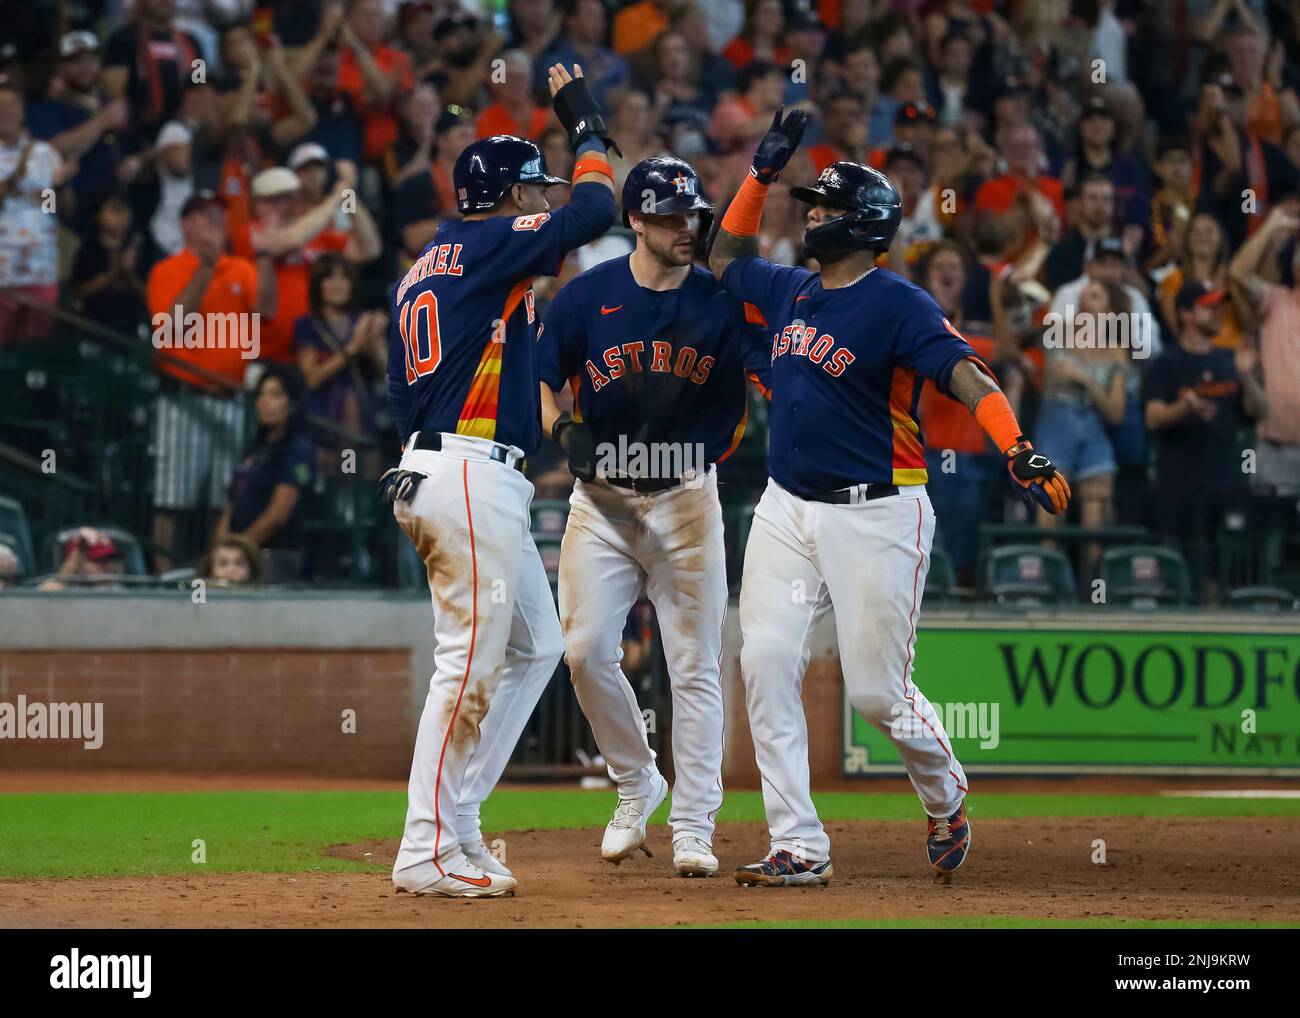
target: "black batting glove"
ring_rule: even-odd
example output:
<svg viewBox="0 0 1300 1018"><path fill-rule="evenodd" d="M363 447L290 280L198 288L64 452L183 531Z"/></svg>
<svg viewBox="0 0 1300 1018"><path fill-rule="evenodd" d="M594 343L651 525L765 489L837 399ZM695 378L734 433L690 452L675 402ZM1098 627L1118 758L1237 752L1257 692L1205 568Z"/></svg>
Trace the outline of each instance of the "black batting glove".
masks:
<svg viewBox="0 0 1300 1018"><path fill-rule="evenodd" d="M401 501L410 502L413 498L419 485L426 475L395 467L388 470L381 476L379 484L380 494L386 501L391 502Z"/></svg>
<svg viewBox="0 0 1300 1018"><path fill-rule="evenodd" d="M780 171L784 168L798 147L809 119L807 114L800 110L794 110L783 118L784 105L775 112L771 127L761 140L755 153L750 171L760 183L767 185L776 180Z"/></svg>
<svg viewBox="0 0 1300 1018"><path fill-rule="evenodd" d="M551 433L552 440L558 444L568 457L570 473L587 483L596 478L596 445L593 432L588 425L574 420L568 412L562 412L553 425Z"/></svg>
<svg viewBox="0 0 1300 1018"><path fill-rule="evenodd" d="M1006 451L1007 465L1012 481L1030 509L1037 506L1054 515L1064 512L1068 505L1071 494L1065 475L1059 471L1048 457L1034 449L1031 442L1021 435L1014 446Z"/></svg>
<svg viewBox="0 0 1300 1018"><path fill-rule="evenodd" d="M600 139L606 148L621 156L621 152L612 138L598 104L588 89L584 77L576 76L553 95L553 108L561 124L567 132L571 150L576 152L583 141L593 137Z"/></svg>

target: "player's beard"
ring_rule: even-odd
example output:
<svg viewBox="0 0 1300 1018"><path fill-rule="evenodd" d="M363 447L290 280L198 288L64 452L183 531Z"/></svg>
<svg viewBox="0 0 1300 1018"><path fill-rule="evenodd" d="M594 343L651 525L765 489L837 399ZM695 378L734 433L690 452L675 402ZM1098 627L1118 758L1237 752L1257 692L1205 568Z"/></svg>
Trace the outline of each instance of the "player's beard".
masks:
<svg viewBox="0 0 1300 1018"><path fill-rule="evenodd" d="M680 267L691 264L694 259L697 238L692 236L691 248L689 252L677 248L677 234L674 233L669 241L663 242L657 237L647 232L644 236L646 248L650 255L666 267Z"/></svg>

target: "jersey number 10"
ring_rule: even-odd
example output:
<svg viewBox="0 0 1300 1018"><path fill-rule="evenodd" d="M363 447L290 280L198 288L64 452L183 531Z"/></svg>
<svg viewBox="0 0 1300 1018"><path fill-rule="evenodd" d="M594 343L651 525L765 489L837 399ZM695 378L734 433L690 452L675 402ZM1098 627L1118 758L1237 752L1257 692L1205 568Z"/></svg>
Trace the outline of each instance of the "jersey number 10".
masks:
<svg viewBox="0 0 1300 1018"><path fill-rule="evenodd" d="M441 359L437 298L432 292L426 290L402 305L398 314L399 331L405 350L406 375L408 384L413 384L419 378L435 371Z"/></svg>

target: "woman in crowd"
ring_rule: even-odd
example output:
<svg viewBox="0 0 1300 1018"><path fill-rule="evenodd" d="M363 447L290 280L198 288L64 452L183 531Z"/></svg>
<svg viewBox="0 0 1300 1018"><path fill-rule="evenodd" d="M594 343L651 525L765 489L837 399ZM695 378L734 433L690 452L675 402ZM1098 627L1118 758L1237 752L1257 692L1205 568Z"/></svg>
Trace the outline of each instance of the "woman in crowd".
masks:
<svg viewBox="0 0 1300 1018"><path fill-rule="evenodd" d="M708 126L708 116L714 100L699 85L699 70L687 41L679 32L668 30L654 41L652 75L643 85L655 96L653 118L669 130L692 129L698 131L702 140Z"/></svg>
<svg viewBox="0 0 1300 1018"><path fill-rule="evenodd" d="M135 336L141 324L148 320L144 279L147 275L145 241L134 228L131 206L123 197L113 194L104 199L95 218L99 230L86 238L78 249L69 280L85 316L117 332Z"/></svg>
<svg viewBox="0 0 1300 1018"><path fill-rule="evenodd" d="M614 104L611 125L611 134L616 138L623 153L623 159L615 161L616 193L620 193L628 171L639 162L650 157L670 154L657 132L658 124L651 102L646 93L638 89L628 89L621 94Z"/></svg>
<svg viewBox="0 0 1300 1018"><path fill-rule="evenodd" d="M229 501L221 516L213 538L214 546L233 533L242 534L264 548L295 550L301 548L301 526L304 498L313 480L313 448L301 428L302 393L293 368L269 363L253 393L257 432L250 451L232 476Z"/></svg>
<svg viewBox="0 0 1300 1018"><path fill-rule="evenodd" d="M1230 255L1227 237L1218 220L1208 213L1202 212L1193 215L1183 235L1175 266L1164 276L1159 285L1158 296L1161 311L1171 330L1176 330L1178 321L1174 300L1180 288L1187 282L1202 282L1214 289L1227 292L1229 284L1228 274ZM1237 348L1241 342L1241 328L1232 301L1224 304L1221 329L1215 340L1215 347Z"/></svg>
<svg viewBox="0 0 1300 1018"><path fill-rule="evenodd" d="M357 269L352 263L332 252L322 255L313 263L309 286L310 313L298 319L294 327L294 350L296 362L307 390L305 411L350 432L372 437L377 433L373 387L377 378L383 378L387 353L387 316L381 311L357 312ZM323 474L339 473L339 449L355 445L338 433L317 435L317 466Z"/></svg>
<svg viewBox="0 0 1300 1018"><path fill-rule="evenodd" d="M1081 185L1090 172L1098 172L1109 178L1114 186L1116 224L1141 224L1150 220L1149 168L1137 153L1126 149L1114 114L1105 99L1094 95L1085 104L1077 127L1074 156L1066 161L1062 174L1062 181L1067 190Z"/></svg>
<svg viewBox="0 0 1300 1018"><path fill-rule="evenodd" d="M1080 521L1084 527L1097 528L1111 522L1117 461L1107 429L1123 421L1125 412L1127 350L1119 348L1106 322L1128 322L1129 299L1121 286L1108 281L1091 280L1081 292L1070 337L1051 343L1051 332L1045 339L1045 379L1040 410L1034 431L1035 443L1070 479L1081 510ZM1039 526L1054 526L1061 518L1039 510ZM1100 545L1089 545L1086 563L1093 568L1100 553ZM1092 342L1084 345L1087 329L1092 329Z"/></svg>
<svg viewBox="0 0 1300 1018"><path fill-rule="evenodd" d="M740 70L758 58L782 65L788 64L792 55L783 41L785 30L785 16L781 0L747 0L745 24L740 34L723 49L722 55Z"/></svg>

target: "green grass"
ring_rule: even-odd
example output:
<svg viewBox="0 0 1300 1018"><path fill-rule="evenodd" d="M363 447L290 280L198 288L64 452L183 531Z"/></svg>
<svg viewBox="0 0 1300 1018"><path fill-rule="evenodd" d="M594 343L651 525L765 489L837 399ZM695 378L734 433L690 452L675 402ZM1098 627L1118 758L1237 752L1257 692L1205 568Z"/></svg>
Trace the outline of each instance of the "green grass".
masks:
<svg viewBox="0 0 1300 1018"><path fill-rule="evenodd" d="M404 792L260 792L0 794L0 876L15 877L193 873L192 841L205 840L207 872L293 872L305 870L357 871L368 866L326 856L322 850L329 844L398 837L405 816ZM1123 795L1020 795L991 792L971 798L971 818L1114 816L1300 816L1300 800L1231 800ZM541 789L499 791L484 806L484 829L490 832L604 826L613 802L612 793ZM913 794L834 792L816 796L823 820L919 820L921 811ZM729 792L720 819L724 822L762 821L762 798L755 792ZM656 816L666 817L666 805Z"/></svg>
<svg viewBox="0 0 1300 1018"><path fill-rule="evenodd" d="M1188 920L1151 920L1112 918L1069 919L993 916L970 916L966 917L945 917L941 923L923 918L765 921L743 921L719 924L683 924L673 928L680 929L933 929L1014 929L1033 928L1056 929L1114 929L1118 928L1149 929L1295 929L1295 924L1259 922L1241 922L1223 923Z"/></svg>

